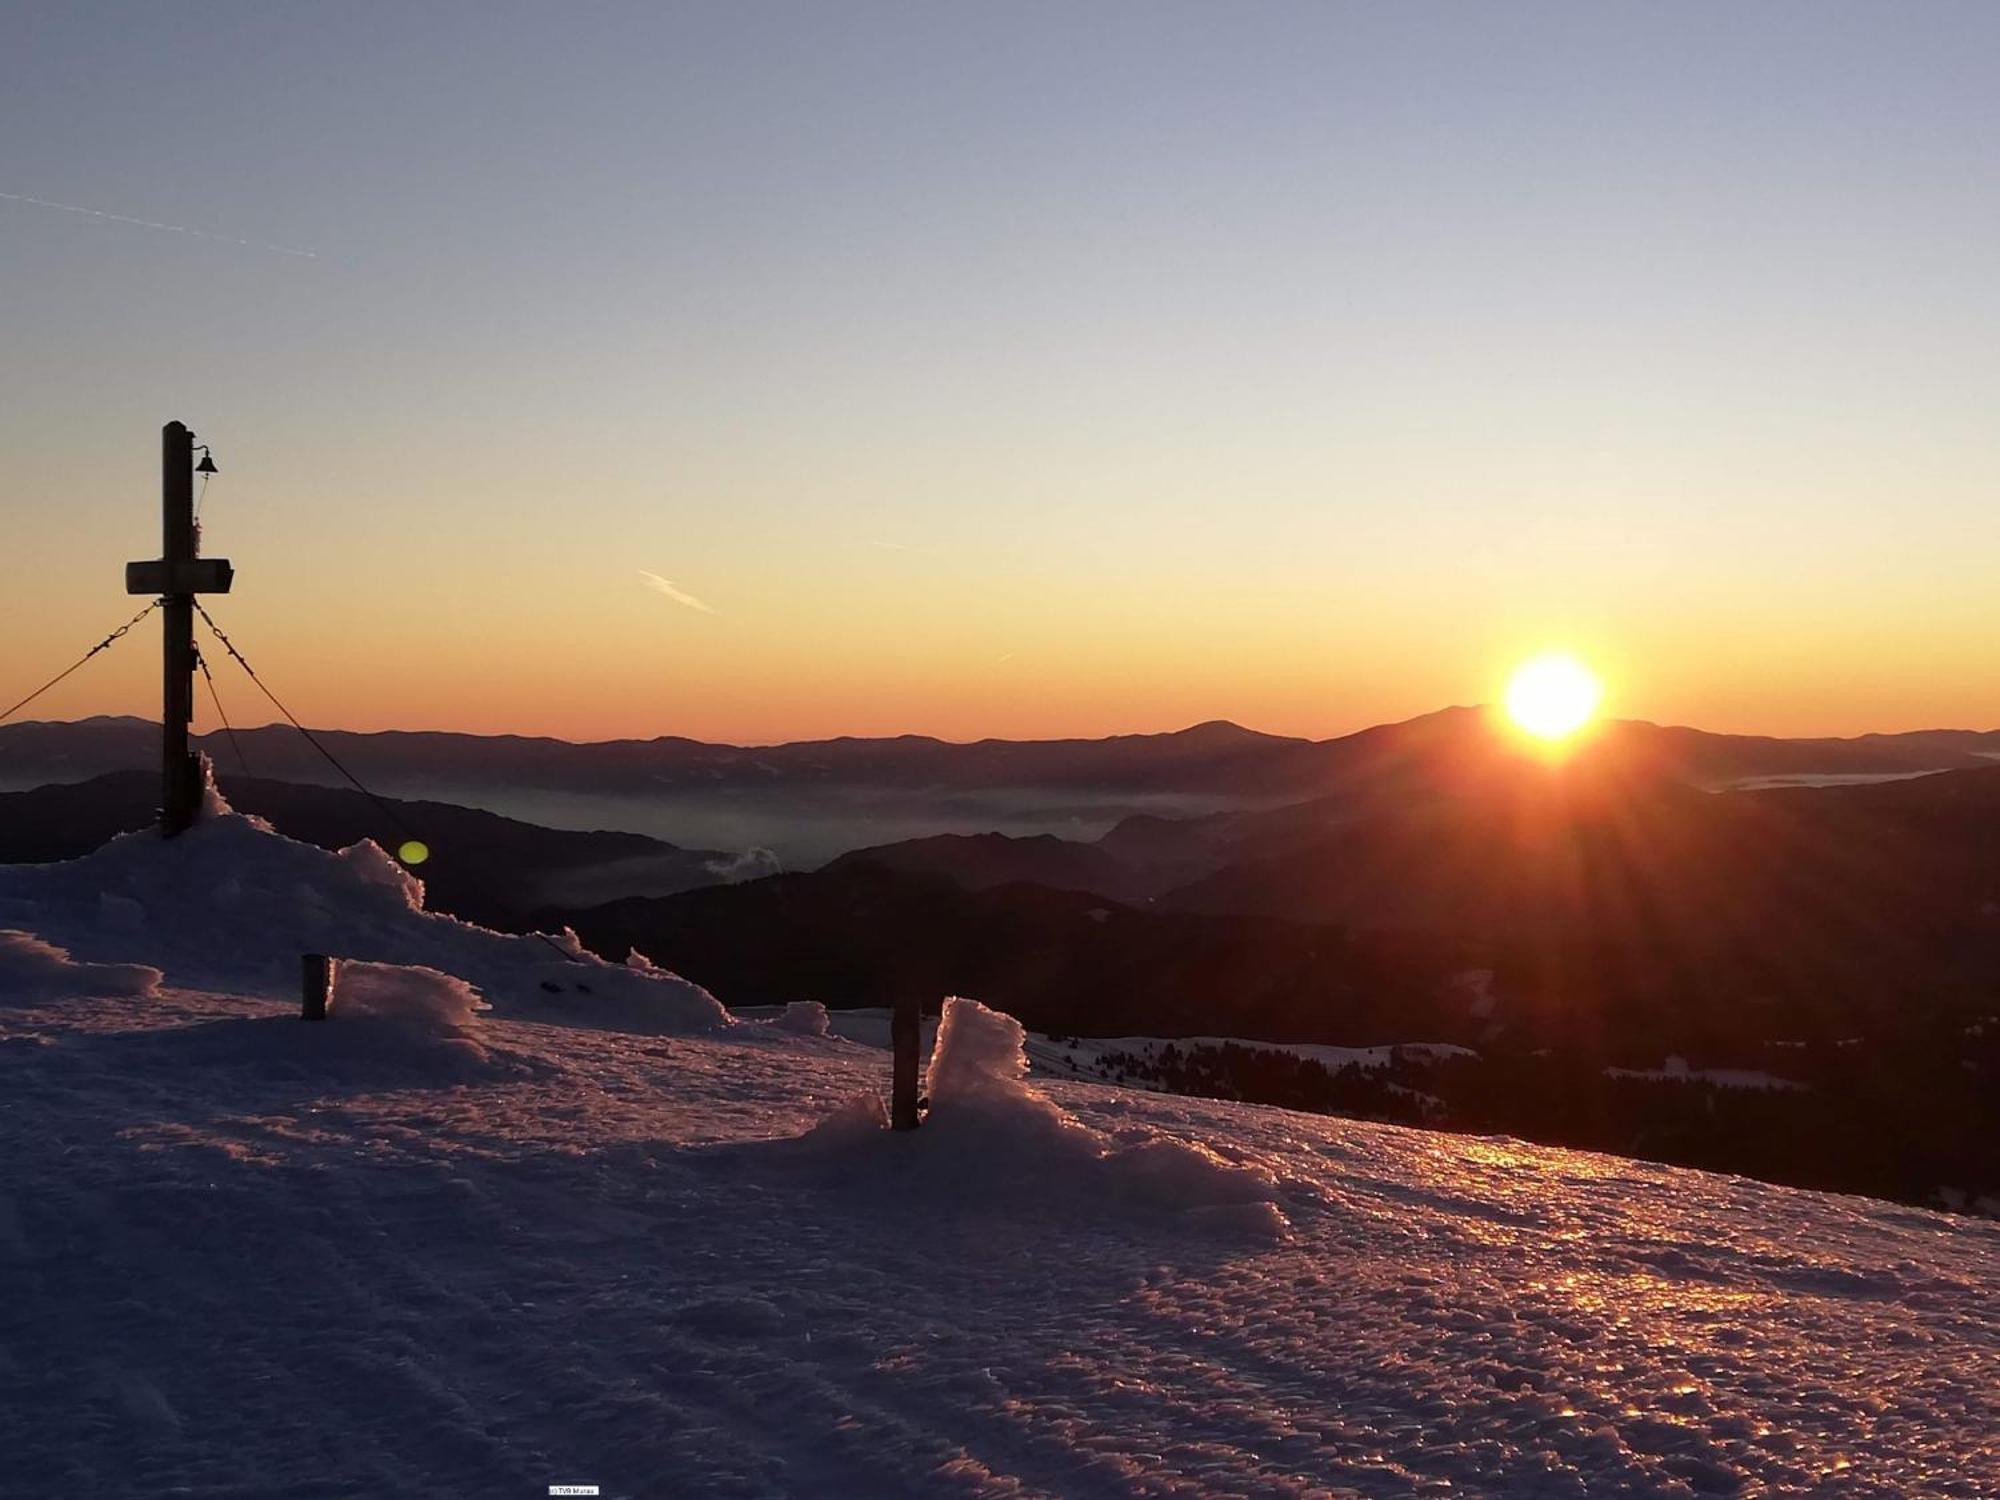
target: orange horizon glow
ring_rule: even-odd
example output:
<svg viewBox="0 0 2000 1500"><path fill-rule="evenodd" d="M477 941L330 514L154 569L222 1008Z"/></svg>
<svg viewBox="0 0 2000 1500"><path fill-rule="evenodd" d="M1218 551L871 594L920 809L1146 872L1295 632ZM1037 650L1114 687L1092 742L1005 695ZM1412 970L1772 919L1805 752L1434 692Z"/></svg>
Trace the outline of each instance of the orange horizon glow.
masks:
<svg viewBox="0 0 2000 1500"><path fill-rule="evenodd" d="M1488 707L1526 734L1507 709L1507 669L1484 665L1452 683L1441 671L1392 682L1372 676L1347 688L1304 673L1299 682L1161 682L1136 659L1096 677L1043 676L1034 662L1009 676L1006 662L982 674L878 670L749 681L686 668L648 700L637 700L616 681L577 680L525 659L512 683L481 671L476 661L454 672L450 657L404 660L394 674L374 675L354 659L285 633L276 652L230 620L224 625L305 723L355 732L437 732L544 737L580 742L677 737L742 747L839 738L920 735L947 741L1081 739L1169 733L1218 719L1284 738L1324 740L1457 707ZM1718 691L1674 695L1688 708L1654 707L1632 684L1630 663L1618 662L1619 718L1722 732L1826 739L1941 728L1992 730L2000 723L1933 707L1906 691L1899 714L1828 713L1778 693L1755 705ZM122 662L99 658L88 682L70 681L18 717L23 720L73 720L102 714L158 719L157 639L137 632L121 648ZM219 659L214 668L225 706L238 729L281 721L231 663ZM221 728L205 686L198 691L195 729L203 734Z"/></svg>
<svg viewBox="0 0 2000 1500"><path fill-rule="evenodd" d="M674 737L741 745L917 733L957 742L1164 733L1221 718L1267 734L1322 740L1460 705L1495 702L1510 670L1549 640L1587 641L1593 670L1618 687L1618 717L1727 733L1806 737L2000 727L1983 602L1978 610L1904 609L1882 620L1825 607L1773 628L1753 597L1692 601L1685 610L1573 584L1560 612L1460 583L1446 560L1427 594L1404 588L1406 574L1333 588L1316 559L1256 590L1189 576L1102 578L1062 559L984 571L874 548L807 576L771 557L754 576L677 567L663 574L713 608L680 605L631 573L580 565L535 588L536 565L491 542L439 574L426 556L373 563L333 536L324 555L288 546L278 519L209 500L211 552L235 560L236 591L209 603L218 620L292 710L314 727L546 736L577 741ZM15 591L20 623L0 668L0 703L31 689L129 613L107 570L154 539L141 535L121 547L65 545ZM41 719L158 714L158 627L149 621L25 713ZM276 717L230 660L210 652L226 709L239 725ZM197 693L197 728L219 727L204 685ZM144 499L117 507L123 522L146 520ZM358 570L369 582L363 599L344 580Z"/></svg>

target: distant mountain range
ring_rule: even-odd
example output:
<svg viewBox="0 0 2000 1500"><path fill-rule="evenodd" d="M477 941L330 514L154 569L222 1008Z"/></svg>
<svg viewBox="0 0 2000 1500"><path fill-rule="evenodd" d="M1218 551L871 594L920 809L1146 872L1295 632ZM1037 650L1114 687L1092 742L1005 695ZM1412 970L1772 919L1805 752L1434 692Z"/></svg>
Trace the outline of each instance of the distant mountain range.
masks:
<svg viewBox="0 0 2000 1500"><path fill-rule="evenodd" d="M1521 835L1524 820L1587 819L1592 810L1631 829L1650 820L1658 837L1633 842L1660 851L1684 844L1693 828L1746 825L1770 809L1803 805L1826 809L1928 807L1945 797L1942 775L1957 789L2000 785L2000 759L1974 748L2000 737L1986 735L1890 736L1867 741L1790 741L1714 735L1631 723L1612 724L1553 759L1527 753L1480 711L1450 710L1323 744L1320 792L1303 800L1182 817L1128 816L1095 840L962 835L890 842L845 854L835 868L861 862L944 878L973 891L1014 880L1205 910L1259 911L1322 920L1382 919L1389 903L1412 901L1413 884L1401 878L1396 861L1407 856L1431 874L1448 863L1454 842L1478 844L1479 867L1514 874L1491 841L1495 820ZM1348 899L1330 895L1331 869L1352 884ZM1461 888L1438 899L1455 902L1469 894ZM1842 795L1801 802L1818 790ZM1270 889L1250 894L1257 879Z"/></svg>
<svg viewBox="0 0 2000 1500"><path fill-rule="evenodd" d="M364 780L409 795L419 789L487 787L608 794L785 787L1049 790L1184 794L1268 804L1350 792L1364 783L1392 791L1396 782L1432 774L1442 761L1491 754L1492 733L1484 710L1452 709L1323 741L1267 735L1219 720L1171 733L1068 740L948 742L921 736L834 739L758 747L723 746L679 738L574 743L557 739L430 732L315 731ZM1968 768L2000 758L2000 732L1934 731L1844 739L1775 739L1621 721L1604 724L1593 737L1632 765L1708 787L1757 778L1890 775ZM0 773L18 785L80 780L110 771L151 767L157 754L157 726L140 718L0 724ZM258 777L333 785L338 775L287 725L238 730L237 741ZM225 766L234 753L220 734L199 741Z"/></svg>

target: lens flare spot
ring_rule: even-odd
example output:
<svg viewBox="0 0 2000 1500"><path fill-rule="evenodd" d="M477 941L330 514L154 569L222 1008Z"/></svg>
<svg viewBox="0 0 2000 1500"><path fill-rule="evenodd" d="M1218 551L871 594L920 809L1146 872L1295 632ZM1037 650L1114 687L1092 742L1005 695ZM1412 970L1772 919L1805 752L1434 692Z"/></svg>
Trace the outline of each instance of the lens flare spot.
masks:
<svg viewBox="0 0 2000 1500"><path fill-rule="evenodd" d="M401 844L398 850L398 857L404 864L413 866L424 863L430 856L430 850L426 843L416 840L409 840Z"/></svg>

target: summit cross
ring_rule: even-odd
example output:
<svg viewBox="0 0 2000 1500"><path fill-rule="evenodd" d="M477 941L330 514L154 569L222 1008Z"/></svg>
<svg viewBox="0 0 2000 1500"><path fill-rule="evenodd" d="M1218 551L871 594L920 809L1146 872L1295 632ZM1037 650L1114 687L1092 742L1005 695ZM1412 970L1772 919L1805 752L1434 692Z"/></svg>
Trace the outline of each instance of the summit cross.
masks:
<svg viewBox="0 0 2000 1500"><path fill-rule="evenodd" d="M157 560L129 562L125 571L127 594L160 596L164 627L163 676L161 833L171 838L195 822L201 806L202 777L198 760L189 749L189 728L193 715L193 676L197 661L193 630L194 595L229 593L234 571L228 560L199 558L199 535L193 513L194 433L176 420L162 428L162 483L163 555ZM204 472L214 473L213 464L204 456Z"/></svg>

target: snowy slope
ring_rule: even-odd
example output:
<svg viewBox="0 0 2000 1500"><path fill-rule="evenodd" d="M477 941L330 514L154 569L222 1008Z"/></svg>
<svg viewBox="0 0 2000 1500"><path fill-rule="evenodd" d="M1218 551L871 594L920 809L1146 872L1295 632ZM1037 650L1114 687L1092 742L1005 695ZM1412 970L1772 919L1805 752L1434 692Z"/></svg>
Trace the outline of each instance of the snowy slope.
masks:
<svg viewBox="0 0 2000 1500"><path fill-rule="evenodd" d="M641 971L604 1007L631 1030L509 976L542 960L467 932L432 932L436 967L462 942L493 1009L477 1013L452 977L375 972L374 1012L303 1025L286 985L190 983L210 952L146 948L157 889L130 868L160 851L133 846L98 868L140 910L84 911L75 868L0 872L0 927L37 913L57 929L0 950L0 1493L124 1496L542 1496L550 1483L594 1483L608 1495L2000 1495L2000 1225L1601 1157L1058 1080L1025 1088L1012 1024L965 1005L949 1017L931 1082L937 1113L915 1136L890 1135L855 1100L886 1083L881 1051L811 1029L713 1019L670 977ZM414 943L405 922L327 869L318 932ZM296 935L276 929L261 940L273 961Z"/></svg>

